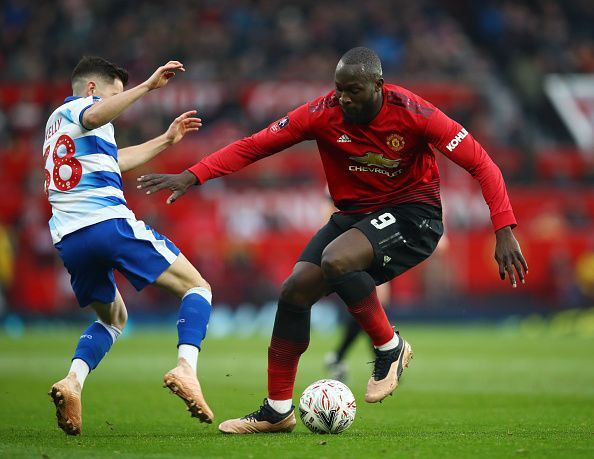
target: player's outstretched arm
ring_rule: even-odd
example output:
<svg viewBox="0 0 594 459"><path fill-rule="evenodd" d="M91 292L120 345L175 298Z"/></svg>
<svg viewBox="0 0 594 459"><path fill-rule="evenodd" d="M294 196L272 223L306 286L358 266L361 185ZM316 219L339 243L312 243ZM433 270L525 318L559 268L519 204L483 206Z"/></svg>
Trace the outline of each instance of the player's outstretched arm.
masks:
<svg viewBox="0 0 594 459"><path fill-rule="evenodd" d="M510 226L505 226L495 232L496 236L495 260L498 262L500 279L504 280L506 272L513 288L517 288L516 276L514 272L514 267L521 282L525 283L525 277L528 272L528 266L521 251L520 245L514 236Z"/></svg>
<svg viewBox="0 0 594 459"><path fill-rule="evenodd" d="M198 131L202 125L202 119L195 117L196 109L182 114L173 121L165 133L142 144L125 148L118 150L118 162L121 172L125 172L133 169L151 160L162 151L172 145L177 143L187 134L191 132Z"/></svg>
<svg viewBox="0 0 594 459"><path fill-rule="evenodd" d="M168 63L160 67L144 82L133 88L106 98L93 105L83 113L82 125L89 130L95 129L113 120L130 106L144 95L150 91L165 86L168 82L176 73L176 71L185 71L183 64L177 61L169 61Z"/></svg>
<svg viewBox="0 0 594 459"><path fill-rule="evenodd" d="M256 161L276 153L304 140L309 140L314 138L309 126L309 113L308 104L304 104L281 119L262 130L250 136L238 140L212 153L180 174L148 174L138 178L139 184L137 188L145 190L148 195L164 189L168 189L173 192L167 200L168 205L172 203L184 194L192 185L205 183L209 180L227 175L239 170Z"/></svg>
<svg viewBox="0 0 594 459"><path fill-rule="evenodd" d="M187 192L190 187L198 183L196 176L187 170L177 174L149 174L141 176L137 179L140 183L136 188L146 190L146 194L150 194L165 189L169 189L172 193L167 200L167 204L171 204Z"/></svg>

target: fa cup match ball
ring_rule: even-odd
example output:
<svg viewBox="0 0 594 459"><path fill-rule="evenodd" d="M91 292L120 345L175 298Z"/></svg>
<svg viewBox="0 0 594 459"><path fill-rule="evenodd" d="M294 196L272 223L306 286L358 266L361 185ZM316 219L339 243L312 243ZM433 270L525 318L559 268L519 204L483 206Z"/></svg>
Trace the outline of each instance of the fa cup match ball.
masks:
<svg viewBox="0 0 594 459"><path fill-rule="evenodd" d="M328 433L337 434L343 432L351 426L355 418L356 410L356 403L353 395L350 389L344 384L338 381L329 379L323 379L313 383L307 387L301 396L299 406L300 416L303 422L308 429L315 433Z"/></svg>

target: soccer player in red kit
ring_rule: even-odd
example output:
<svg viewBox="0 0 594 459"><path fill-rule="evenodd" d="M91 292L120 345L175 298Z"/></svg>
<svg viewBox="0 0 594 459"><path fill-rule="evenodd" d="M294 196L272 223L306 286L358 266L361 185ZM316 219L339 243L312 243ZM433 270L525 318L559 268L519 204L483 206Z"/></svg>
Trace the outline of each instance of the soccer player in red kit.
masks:
<svg viewBox="0 0 594 459"><path fill-rule="evenodd" d="M173 191L166 202L172 203L194 185L232 173L256 161L305 140L316 140L334 205L339 209L309 242L281 290L268 357L268 397L258 410L241 418L225 421L218 428L227 433L291 432L296 424L292 403L293 389L299 358L309 345L311 305L333 291L345 302L349 311L373 341L376 357L365 397L365 402L378 403L394 391L413 353L410 344L393 330L377 297L376 286L388 281L424 260L433 252L443 232L438 170L432 145L478 180L489 208L496 239L495 255L501 279L507 274L513 287L517 286L516 275L523 284L528 267L512 231L516 223L500 170L470 133L430 103L402 87L384 83L380 60L374 51L359 46L342 55L335 72L335 90L296 109L260 132L222 148L180 174L149 174L139 178L140 186L148 195L164 188Z"/></svg>

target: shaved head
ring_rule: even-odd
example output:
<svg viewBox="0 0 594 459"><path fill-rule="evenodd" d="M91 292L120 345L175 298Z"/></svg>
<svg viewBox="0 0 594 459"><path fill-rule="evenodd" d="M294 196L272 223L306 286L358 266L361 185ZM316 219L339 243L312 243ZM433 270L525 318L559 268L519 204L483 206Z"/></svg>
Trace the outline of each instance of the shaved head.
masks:
<svg viewBox="0 0 594 459"><path fill-rule="evenodd" d="M364 47L357 47L349 50L342 56L338 64L337 69L343 66L359 66L362 73L363 74L371 79L378 79L382 77L382 69L381 62L377 54L371 49Z"/></svg>

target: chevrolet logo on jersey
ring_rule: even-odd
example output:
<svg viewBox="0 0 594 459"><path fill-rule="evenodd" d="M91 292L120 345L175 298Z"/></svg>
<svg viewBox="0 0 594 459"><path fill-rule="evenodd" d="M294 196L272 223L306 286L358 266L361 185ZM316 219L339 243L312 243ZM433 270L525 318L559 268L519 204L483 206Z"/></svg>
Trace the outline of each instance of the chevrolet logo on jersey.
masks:
<svg viewBox="0 0 594 459"><path fill-rule="evenodd" d="M351 165L347 168L352 172L368 172L380 174L390 177L395 177L401 174L404 171L401 169L397 169L401 161L400 159L395 160L386 158L381 154L370 152L366 152L365 155L360 157L356 156L350 156L349 159L364 165L360 166Z"/></svg>
<svg viewBox="0 0 594 459"><path fill-rule="evenodd" d="M365 155L360 157L356 156L350 156L349 159L364 164L368 166L377 166L385 168L393 169L398 167L400 163L399 159L396 160L384 158L383 154L379 154L371 152L366 152Z"/></svg>

